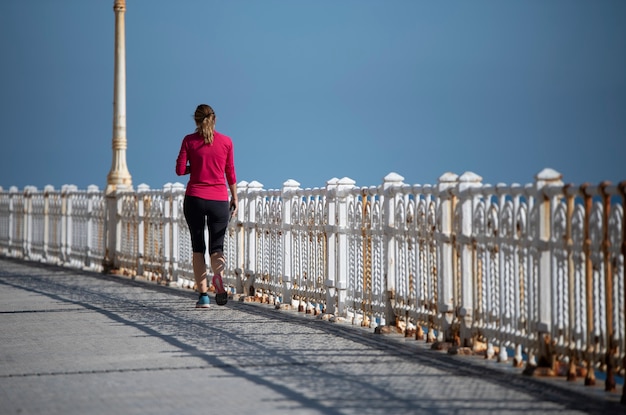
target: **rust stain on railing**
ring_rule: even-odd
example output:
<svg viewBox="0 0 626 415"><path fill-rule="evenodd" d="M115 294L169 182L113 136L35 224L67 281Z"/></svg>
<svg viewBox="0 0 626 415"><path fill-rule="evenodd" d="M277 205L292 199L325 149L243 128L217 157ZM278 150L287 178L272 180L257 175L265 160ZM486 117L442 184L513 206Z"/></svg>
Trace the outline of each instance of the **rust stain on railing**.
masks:
<svg viewBox="0 0 626 415"><path fill-rule="evenodd" d="M621 249L622 253L622 257L626 262L626 181L622 181L617 187L620 194L622 198L622 244ZM622 388L622 397L621 401L622 405L626 405L626 382L624 382L624 386ZM622 270L623 274L624 282L624 290L626 290L626 271ZM626 355L624 355L624 359L622 363L622 369L626 368ZM624 299L624 316L626 316L626 299ZM624 319L624 335L626 335L626 319Z"/></svg>
<svg viewBox="0 0 626 415"><path fill-rule="evenodd" d="M613 313L613 278L610 257L609 223L610 207L610 197L605 189L611 184L608 182L601 182L600 187L603 205L603 214L602 222L603 224L602 249L604 260L605 288L606 330L607 339L605 363L607 368L606 372L605 391L613 391L617 388L614 376L614 370L613 355L616 351L617 346L614 340Z"/></svg>
<svg viewBox="0 0 626 415"><path fill-rule="evenodd" d="M564 185L563 192L566 196L566 225L564 238L564 242L566 246L568 259L567 261L569 292L569 300L570 304L575 304L575 291L571 288L575 286L574 275L574 267L571 249L573 245L572 234L572 222L574 207L574 195L569 192L570 185ZM571 350L569 354L570 360L566 379L571 382L575 381L577 377L577 366L579 362L578 354L575 350ZM575 327L575 317L574 313L570 313L569 318L569 327ZM568 340L574 341L573 338Z"/></svg>
<svg viewBox="0 0 626 415"><path fill-rule="evenodd" d="M593 337L593 331L592 327L593 323L593 266L591 256L591 245L589 224L589 220L592 204L592 197L589 191L589 184L586 183L580 186L584 197L585 219L583 229L584 241L583 246L583 250L585 258L586 303L586 314L588 350L586 351L587 371L585 382L585 386L592 386L596 384L593 362L593 358L595 354L595 347L591 345Z"/></svg>

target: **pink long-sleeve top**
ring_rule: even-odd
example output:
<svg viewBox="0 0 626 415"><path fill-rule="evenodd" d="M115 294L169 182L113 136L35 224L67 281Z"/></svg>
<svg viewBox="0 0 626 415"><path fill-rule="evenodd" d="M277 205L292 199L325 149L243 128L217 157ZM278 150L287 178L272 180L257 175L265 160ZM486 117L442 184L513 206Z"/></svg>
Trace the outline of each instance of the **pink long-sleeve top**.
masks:
<svg viewBox="0 0 626 415"><path fill-rule="evenodd" d="M176 163L176 174L180 176L185 174L188 161L190 177L186 189L186 195L198 197L209 200L228 201L228 188L225 184L231 185L236 183L236 174L234 164L234 147L230 137L215 131L212 144L205 144L202 136L197 132L184 137Z"/></svg>

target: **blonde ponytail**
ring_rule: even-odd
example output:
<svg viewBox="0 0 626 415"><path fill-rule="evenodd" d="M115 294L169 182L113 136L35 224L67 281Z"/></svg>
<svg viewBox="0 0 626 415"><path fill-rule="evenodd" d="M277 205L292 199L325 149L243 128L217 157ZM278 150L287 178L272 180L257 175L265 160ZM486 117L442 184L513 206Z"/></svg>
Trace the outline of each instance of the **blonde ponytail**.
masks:
<svg viewBox="0 0 626 415"><path fill-rule="evenodd" d="M195 112L194 117L196 124L196 132L203 136L205 144L212 144L214 138L214 134L216 118L215 114L213 110L210 106L205 104L200 104L197 108Z"/></svg>

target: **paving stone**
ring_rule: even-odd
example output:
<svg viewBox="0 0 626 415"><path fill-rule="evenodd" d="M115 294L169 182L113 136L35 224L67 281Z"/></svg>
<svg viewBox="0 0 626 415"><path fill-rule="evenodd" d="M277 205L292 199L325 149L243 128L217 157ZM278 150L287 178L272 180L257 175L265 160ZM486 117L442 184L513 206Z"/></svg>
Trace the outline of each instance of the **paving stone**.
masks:
<svg viewBox="0 0 626 415"><path fill-rule="evenodd" d="M625 413L619 403L620 393L605 393L601 387L585 388L578 383L523 377L518 369L483 359L430 350L430 345L395 334L375 334L373 330L330 321L268 304L230 301L226 306L195 310L196 296L193 292L132 279L0 258L0 413L5 414L273 414L542 414Z"/></svg>

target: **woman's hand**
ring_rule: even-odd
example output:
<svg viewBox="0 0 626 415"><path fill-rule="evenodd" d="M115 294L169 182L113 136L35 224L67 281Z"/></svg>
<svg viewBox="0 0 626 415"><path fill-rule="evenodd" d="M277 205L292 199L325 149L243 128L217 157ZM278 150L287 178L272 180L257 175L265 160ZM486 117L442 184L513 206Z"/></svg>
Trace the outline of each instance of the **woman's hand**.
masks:
<svg viewBox="0 0 626 415"><path fill-rule="evenodd" d="M229 206L230 214L231 218L234 216L236 216L238 211L238 200L235 198L231 198Z"/></svg>

